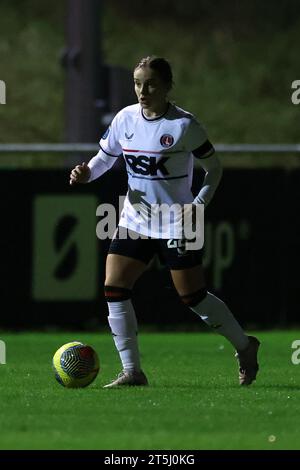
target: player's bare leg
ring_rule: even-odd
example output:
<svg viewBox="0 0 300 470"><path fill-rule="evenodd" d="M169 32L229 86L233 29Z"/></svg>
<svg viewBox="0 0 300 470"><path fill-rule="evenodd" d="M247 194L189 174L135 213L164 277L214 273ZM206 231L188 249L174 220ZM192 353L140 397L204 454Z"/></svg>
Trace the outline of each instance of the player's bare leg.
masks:
<svg viewBox="0 0 300 470"><path fill-rule="evenodd" d="M228 339L236 349L236 356L239 362L239 379L241 385L249 385L256 378L256 374L258 370L257 357L258 348L260 343L256 338L247 336L224 302L206 290L204 273L201 264L195 267L181 270L170 270L175 287L183 302L188 306L196 313L214 330Z"/></svg>
<svg viewBox="0 0 300 470"><path fill-rule="evenodd" d="M105 285L112 285L129 289L132 289L134 285L137 280L145 270L146 266L143 262L129 257L116 254L108 254L106 262L106 272Z"/></svg>
<svg viewBox="0 0 300 470"><path fill-rule="evenodd" d="M137 336L137 323L136 316L131 301L131 291L136 281L144 271L146 266L143 262L132 258L115 254L110 254L107 256L106 269L105 294L109 310L108 320L116 347L119 353L123 368L117 379L104 387L109 388L124 385L147 385L147 378L141 370Z"/></svg>

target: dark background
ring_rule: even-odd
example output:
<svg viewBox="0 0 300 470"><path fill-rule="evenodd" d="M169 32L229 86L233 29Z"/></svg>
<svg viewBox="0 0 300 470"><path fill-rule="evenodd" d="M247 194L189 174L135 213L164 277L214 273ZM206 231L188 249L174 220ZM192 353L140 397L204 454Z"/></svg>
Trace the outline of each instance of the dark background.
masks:
<svg viewBox="0 0 300 470"><path fill-rule="evenodd" d="M66 182L68 175L67 170L43 171L7 171L1 185L1 214L2 222L1 251L2 255L1 272L2 325L6 327L26 328L59 326L88 329L106 325L106 308L102 291L105 258L109 242L99 240L89 262L90 269L84 269L79 287L75 275L81 267L86 248L94 234L86 230L87 213L72 214L78 196L83 200L88 196L94 197L97 205L104 201L117 205L119 193L126 194L126 174L115 169L91 184L70 189ZM299 208L299 194L300 170L289 172L279 169L275 170L227 170L214 202L206 211L205 218L206 225L204 262L209 289L225 300L242 324L252 327L284 326L298 322L298 262L299 226L296 221L299 211L288 202L296 200ZM134 300L140 323L160 325L160 328L192 327L200 323L190 310L183 306L174 290L167 269L154 261L135 287ZM53 252L48 253L47 245L38 252L36 248L43 240L38 241L36 226L38 218L47 218L50 214L37 212L35 201L42 196L50 197L50 206L56 222L50 228L50 242L53 246ZM33 293L38 276L40 282L49 282L41 292ZM61 207L57 202L57 198L69 197L66 207ZM196 172L194 186L195 191L199 186L202 175ZM52 282L58 283L61 288L59 294L51 290ZM67 293L66 282L70 283L75 300ZM91 215L94 229L101 218ZM41 263L42 269L37 272L36 267L37 258ZM54 259L52 265L45 261L49 257ZM86 290L90 285L94 286L89 294ZM80 236L78 229L81 225L83 229Z"/></svg>

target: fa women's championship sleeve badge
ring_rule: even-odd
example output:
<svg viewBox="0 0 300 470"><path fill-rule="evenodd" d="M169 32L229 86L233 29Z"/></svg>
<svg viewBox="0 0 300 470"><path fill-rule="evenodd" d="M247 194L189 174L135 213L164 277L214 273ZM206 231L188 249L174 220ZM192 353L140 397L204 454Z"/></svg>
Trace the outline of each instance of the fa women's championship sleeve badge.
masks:
<svg viewBox="0 0 300 470"><path fill-rule="evenodd" d="M108 127L102 136L102 139L105 140L108 136L110 131L110 127Z"/></svg>
<svg viewBox="0 0 300 470"><path fill-rule="evenodd" d="M168 134L164 134L160 139L160 141L161 145L165 148L167 148L173 145L174 141L174 139L172 135Z"/></svg>

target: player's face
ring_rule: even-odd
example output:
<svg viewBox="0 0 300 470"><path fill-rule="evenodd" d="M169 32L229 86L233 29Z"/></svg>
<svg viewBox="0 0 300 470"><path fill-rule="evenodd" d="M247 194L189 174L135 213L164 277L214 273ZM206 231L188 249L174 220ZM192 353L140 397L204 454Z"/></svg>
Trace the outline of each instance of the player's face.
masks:
<svg viewBox="0 0 300 470"><path fill-rule="evenodd" d="M157 72L148 67L139 67L134 72L134 76L135 92L137 96L139 102L144 110L155 112L161 112L165 109L167 98L168 88L157 73Z"/></svg>

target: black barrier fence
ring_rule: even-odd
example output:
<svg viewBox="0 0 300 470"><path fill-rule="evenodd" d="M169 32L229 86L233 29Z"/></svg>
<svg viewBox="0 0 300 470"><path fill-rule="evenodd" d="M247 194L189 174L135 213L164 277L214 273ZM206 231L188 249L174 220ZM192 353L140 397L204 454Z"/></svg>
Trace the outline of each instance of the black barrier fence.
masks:
<svg viewBox="0 0 300 470"><path fill-rule="evenodd" d="M70 328L94 328L106 324L107 309L103 296L104 267L109 240L100 241L96 236L96 227L100 220L96 214L97 206L106 203L117 205L119 196L126 193L127 178L124 172L113 170L91 184L72 187L68 185L69 170L26 171L1 171L1 301L1 327L23 328L60 326ZM244 327L271 327L299 323L299 303L298 299L300 230L299 229L300 173L298 169L290 172L283 169L241 170L227 169L214 200L205 212L205 236L204 263L209 290L224 299ZM134 288L134 302L140 323L164 325L197 325L199 321L194 314L181 303L173 288L168 271L154 260ZM194 177L195 192L199 187L201 177L197 170Z"/></svg>

